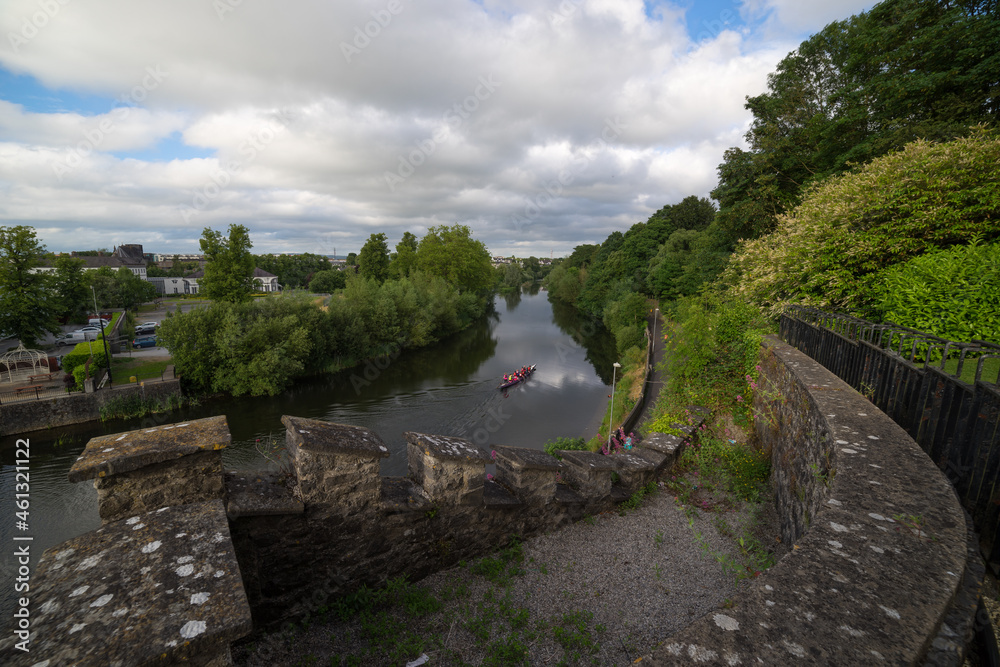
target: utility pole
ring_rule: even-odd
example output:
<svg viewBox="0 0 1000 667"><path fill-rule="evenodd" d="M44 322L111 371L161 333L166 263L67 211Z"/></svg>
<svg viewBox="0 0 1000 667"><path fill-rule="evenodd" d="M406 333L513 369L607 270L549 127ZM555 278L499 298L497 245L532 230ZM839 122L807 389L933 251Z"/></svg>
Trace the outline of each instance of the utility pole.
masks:
<svg viewBox="0 0 1000 667"><path fill-rule="evenodd" d="M109 387L113 387L113 379L110 365L111 359L107 344L106 336L104 331L104 327L101 327L101 336L106 357ZM91 285L94 298L95 311L95 315L100 322L101 317L97 307L95 287Z"/></svg>

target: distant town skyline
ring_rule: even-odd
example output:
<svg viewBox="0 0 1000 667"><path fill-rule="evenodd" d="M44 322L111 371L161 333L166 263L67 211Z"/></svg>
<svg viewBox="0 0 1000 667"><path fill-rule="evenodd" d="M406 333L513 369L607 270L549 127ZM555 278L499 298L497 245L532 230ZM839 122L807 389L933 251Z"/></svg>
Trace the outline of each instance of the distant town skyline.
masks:
<svg viewBox="0 0 1000 667"><path fill-rule="evenodd" d="M432 226L464 223L496 255L566 255L579 243L595 243L690 195L708 197L726 148L741 145L751 117L743 101L766 90L767 74L808 35L875 4L864 0L800 3L784 0L707 1L568 0L417 3L406 0L326 2L311 0L287 5L191 0L149 5L110 0L46 5L35 0L7 0L0 8L0 134L0 225L30 224L50 251L142 241L167 253L191 251L205 227L223 231L232 223L248 226L257 253L317 252L361 247L372 232L384 232L392 247L407 230L421 237Z"/></svg>

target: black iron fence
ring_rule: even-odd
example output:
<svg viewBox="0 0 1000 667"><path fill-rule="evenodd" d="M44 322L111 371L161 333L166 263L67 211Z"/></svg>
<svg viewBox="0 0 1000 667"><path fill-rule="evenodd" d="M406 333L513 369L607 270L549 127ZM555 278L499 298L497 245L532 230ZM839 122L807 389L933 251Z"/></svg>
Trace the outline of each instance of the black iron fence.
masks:
<svg viewBox="0 0 1000 667"><path fill-rule="evenodd" d="M781 316L780 335L785 341L819 362L865 396L911 435L954 485L960 500L973 517L984 556L995 572L1000 572L1000 376L1000 345L983 341L959 343L893 324L877 324L848 316L792 306Z"/></svg>

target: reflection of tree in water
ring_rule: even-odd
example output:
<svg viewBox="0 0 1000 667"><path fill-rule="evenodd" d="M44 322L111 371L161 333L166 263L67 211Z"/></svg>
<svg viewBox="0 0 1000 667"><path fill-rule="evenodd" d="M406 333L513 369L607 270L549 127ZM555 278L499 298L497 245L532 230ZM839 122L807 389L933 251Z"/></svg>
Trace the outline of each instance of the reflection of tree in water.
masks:
<svg viewBox="0 0 1000 667"><path fill-rule="evenodd" d="M552 321L565 333L586 350L586 359L594 368L603 383L611 385L612 380L612 367L618 356L614 337L599 320L591 319L572 306L550 295L548 299L552 306L553 317Z"/></svg>
<svg viewBox="0 0 1000 667"><path fill-rule="evenodd" d="M522 287L522 293L532 296L537 295L541 287L541 283L536 281Z"/></svg>
<svg viewBox="0 0 1000 667"><path fill-rule="evenodd" d="M336 374L328 381L332 390L348 391L353 395L357 386L360 390L357 394L361 398L418 390L428 380L442 379L450 383L467 382L481 364L496 354L497 341L492 332L500 316L494 312L475 322L468 328L428 347L404 351L394 358L390 357L378 358Z"/></svg>
<svg viewBox="0 0 1000 667"><path fill-rule="evenodd" d="M509 312L513 312L521 302L521 290L520 288L507 292L502 295L506 303L508 313Z"/></svg>

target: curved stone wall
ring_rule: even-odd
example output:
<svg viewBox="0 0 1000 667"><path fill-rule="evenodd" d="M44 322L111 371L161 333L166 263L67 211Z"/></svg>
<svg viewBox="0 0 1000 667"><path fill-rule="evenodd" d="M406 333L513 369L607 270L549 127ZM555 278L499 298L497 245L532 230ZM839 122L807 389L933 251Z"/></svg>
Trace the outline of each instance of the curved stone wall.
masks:
<svg viewBox="0 0 1000 667"><path fill-rule="evenodd" d="M816 664L958 664L975 610L976 592L983 573L974 549L970 550L966 517L952 488L940 471L901 428L846 384L810 358L777 340L765 341L758 389L755 396L758 436L772 447L772 463L783 536L795 546L780 562L752 582L735 597L733 607L708 614L660 646L643 664L664 665L691 664L743 665Z"/></svg>

